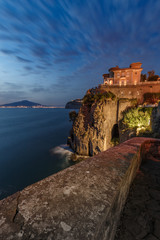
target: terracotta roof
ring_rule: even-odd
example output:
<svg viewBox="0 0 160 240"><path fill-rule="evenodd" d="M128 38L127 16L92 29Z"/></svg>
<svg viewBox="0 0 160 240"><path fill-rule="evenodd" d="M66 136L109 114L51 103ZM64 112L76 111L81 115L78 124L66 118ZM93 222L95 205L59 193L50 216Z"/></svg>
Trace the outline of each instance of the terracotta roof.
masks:
<svg viewBox="0 0 160 240"><path fill-rule="evenodd" d="M109 74L104 74L101 76L105 77L109 77Z"/></svg>
<svg viewBox="0 0 160 240"><path fill-rule="evenodd" d="M143 70L143 68L141 68L142 63L141 62L137 62L135 63L131 63L129 67L130 68L119 68L118 66L110 68L109 71L109 72L111 71L115 72L113 71L125 70L134 69L138 69Z"/></svg>
<svg viewBox="0 0 160 240"><path fill-rule="evenodd" d="M115 67L113 67L109 69L109 72L112 71L121 69L117 66Z"/></svg>

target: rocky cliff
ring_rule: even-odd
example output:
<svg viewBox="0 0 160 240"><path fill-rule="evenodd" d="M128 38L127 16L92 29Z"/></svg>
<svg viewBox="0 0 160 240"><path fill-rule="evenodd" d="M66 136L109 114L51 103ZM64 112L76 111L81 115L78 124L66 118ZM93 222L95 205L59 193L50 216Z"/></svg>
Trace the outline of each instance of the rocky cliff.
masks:
<svg viewBox="0 0 160 240"><path fill-rule="evenodd" d="M83 105L80 110L80 111L71 131L70 141L72 149L77 153L81 155L89 155L91 156L105 150L111 146L110 142L111 138L111 130L116 122L116 117L117 103L118 102L109 100L104 103L98 103L100 104L95 103L90 107L86 105Z"/></svg>
<svg viewBox="0 0 160 240"><path fill-rule="evenodd" d="M116 96L110 92L98 92L98 90L93 91L88 93L84 98L82 107L80 109L78 116L74 122L70 133L70 137L68 138L68 142L72 149L78 154L83 155L87 155L92 156L100 152L104 151L112 146L112 140L117 131L116 129L118 125L118 121L121 117L121 113L125 108L134 104L131 100L126 100L128 99L122 101L116 98Z"/></svg>
<svg viewBox="0 0 160 240"><path fill-rule="evenodd" d="M80 109L80 108L82 104L82 99L75 99L77 100L73 100L67 103L65 106L66 109Z"/></svg>

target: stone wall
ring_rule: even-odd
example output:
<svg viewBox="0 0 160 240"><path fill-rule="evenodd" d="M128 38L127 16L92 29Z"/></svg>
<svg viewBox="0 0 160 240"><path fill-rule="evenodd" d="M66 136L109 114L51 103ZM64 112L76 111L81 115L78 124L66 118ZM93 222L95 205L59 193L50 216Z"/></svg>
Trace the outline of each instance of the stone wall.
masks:
<svg viewBox="0 0 160 240"><path fill-rule="evenodd" d="M159 93L160 91L160 82L146 82L136 85L129 85L123 86L115 85L109 86L111 85L100 85L100 88L105 89L107 92L108 90L112 92L119 98L127 98L131 99L136 98L140 101L138 102L143 102L143 94L146 93Z"/></svg>
<svg viewBox="0 0 160 240"><path fill-rule="evenodd" d="M137 138L133 138L117 146L75 165L68 168L28 187L21 191L5 199L0 201L0 239L15 240L23 240L27 239L41 240L83 240L114 240L116 227L132 181L140 165L141 161L152 148L154 146L160 145L160 141L153 139Z"/></svg>

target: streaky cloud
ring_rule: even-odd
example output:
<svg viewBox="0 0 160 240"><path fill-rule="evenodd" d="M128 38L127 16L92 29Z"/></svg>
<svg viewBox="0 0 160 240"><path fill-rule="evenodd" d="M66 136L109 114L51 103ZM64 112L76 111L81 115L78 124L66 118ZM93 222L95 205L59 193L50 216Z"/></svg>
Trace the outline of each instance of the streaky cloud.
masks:
<svg viewBox="0 0 160 240"><path fill-rule="evenodd" d="M17 56L16 55L17 60L21 62L28 63L32 63L33 61L27 59Z"/></svg>

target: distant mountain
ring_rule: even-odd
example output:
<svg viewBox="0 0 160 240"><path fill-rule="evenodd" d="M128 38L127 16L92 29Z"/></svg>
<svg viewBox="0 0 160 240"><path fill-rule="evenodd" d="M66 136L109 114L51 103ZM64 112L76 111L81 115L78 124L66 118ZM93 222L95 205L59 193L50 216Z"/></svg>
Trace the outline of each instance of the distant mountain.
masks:
<svg viewBox="0 0 160 240"><path fill-rule="evenodd" d="M67 103L65 107L67 109L80 109L80 108L82 104L82 99L75 99L77 100L73 100Z"/></svg>
<svg viewBox="0 0 160 240"><path fill-rule="evenodd" d="M41 106L43 106L41 104L32 102L27 100L24 100L16 102L0 105L0 106L9 107L9 106L14 107L25 106L26 107Z"/></svg>

